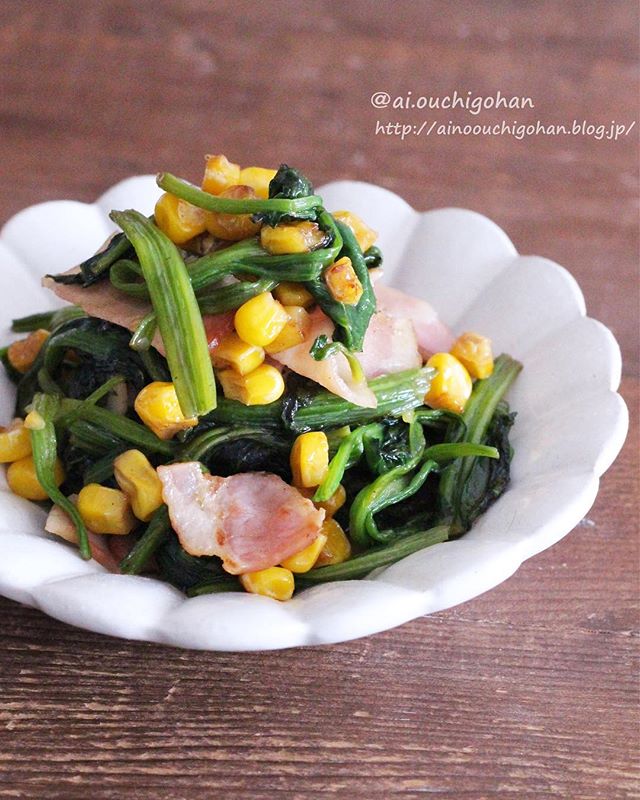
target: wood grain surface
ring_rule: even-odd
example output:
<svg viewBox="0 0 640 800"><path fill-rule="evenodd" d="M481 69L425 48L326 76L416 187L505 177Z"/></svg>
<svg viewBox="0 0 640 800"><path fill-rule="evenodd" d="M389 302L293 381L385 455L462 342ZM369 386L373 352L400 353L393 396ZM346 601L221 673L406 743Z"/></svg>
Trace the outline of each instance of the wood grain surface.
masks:
<svg viewBox="0 0 640 800"><path fill-rule="evenodd" d="M623 453L602 481L600 494L587 518L563 542L526 563L510 581L470 603L368 639L324 648L246 655L187 652L103 637L69 627L7 600L0 600L0 798L118 799L353 798L604 798L640 798L638 763L638 301L638 6L635 0L612 2L429 2L425 0L365 2L197 2L97 2L1 0L0 7L0 220L39 200L70 197L90 201L122 177L163 168L197 179L203 152L223 152L244 163L301 165L316 183L343 177L370 180L400 193L419 209L449 205L473 208L498 221L522 252L545 255L565 265L582 285L590 314L612 328L624 351L624 391L634 423ZM637 123L632 134L616 141L583 136L514 136L401 137L375 134L376 122L469 121L469 113L375 110L368 101L373 92L435 96L462 92L531 96L536 108L517 112L486 111L477 121Z"/></svg>

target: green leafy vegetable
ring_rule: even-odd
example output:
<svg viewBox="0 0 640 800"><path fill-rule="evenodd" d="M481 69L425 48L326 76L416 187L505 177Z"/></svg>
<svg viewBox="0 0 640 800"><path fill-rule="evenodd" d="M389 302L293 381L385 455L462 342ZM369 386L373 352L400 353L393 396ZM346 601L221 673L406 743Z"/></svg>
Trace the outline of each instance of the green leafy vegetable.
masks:
<svg viewBox="0 0 640 800"><path fill-rule="evenodd" d="M175 245L145 217L136 211L111 212L111 217L124 231L136 250L149 291L158 326L166 352L167 360L182 412L187 418L206 414L216 406L216 394L215 383L204 326L186 267Z"/></svg>
<svg viewBox="0 0 640 800"><path fill-rule="evenodd" d="M323 310L336 325L335 339L344 343L348 349L357 352L361 351L365 335L370 319L376 308L376 301L368 270L360 248L350 228L335 220L328 212L322 210L318 217L319 225L331 234L334 246L338 250L337 257L348 256L355 272L362 286L363 292L357 304L351 305L336 300L330 292L322 276L305 282L306 287Z"/></svg>
<svg viewBox="0 0 640 800"><path fill-rule="evenodd" d="M485 509L508 484L508 466L510 457L502 460L499 470L486 471L487 467L482 467L481 472L488 480L488 475L493 475L498 481L490 492L486 481L479 480L475 459L458 459L446 468L440 483L440 501L443 515L464 530L468 529L479 509ZM492 375L486 379L477 381L462 417L465 426L462 432L458 427L450 434L453 441L463 441L478 444L486 442L494 415L502 399L522 368L521 364L504 353L496 359ZM514 420L507 421L501 411L501 433L494 429L493 438L498 440L504 451L504 435ZM474 481L470 483L471 473L475 473Z"/></svg>
<svg viewBox="0 0 640 800"><path fill-rule="evenodd" d="M303 196L291 199L281 198L259 199L238 199L219 197L203 191L192 185L168 173L160 173L157 177L158 186L164 190L205 210L219 212L235 214L255 214L263 212L278 212L293 217L298 217L303 212L307 212L323 204L321 198L315 195Z"/></svg>
<svg viewBox="0 0 640 800"><path fill-rule="evenodd" d="M313 197L313 187L310 181L299 171L285 164L281 164L276 174L269 184L269 200L284 199L291 200ZM310 208L288 213L276 210L259 212L253 215L253 220L271 226L294 219L306 219L315 220L317 216L317 207L322 203L317 203Z"/></svg>
<svg viewBox="0 0 640 800"><path fill-rule="evenodd" d="M76 528L80 555L85 559L91 559L91 554L86 527L79 513L73 503L64 496L56 484L55 475L55 466L57 455L57 441L54 423L59 405L59 398L55 396L37 393L33 398L32 411L39 415L42 421L42 426L30 431L33 458L36 474L38 481L52 501L69 514Z"/></svg>
<svg viewBox="0 0 640 800"><path fill-rule="evenodd" d="M148 524L146 529L127 556L120 563L121 572L128 574L139 574L145 567L150 559L161 545L170 537L171 529L167 507L163 505L156 511Z"/></svg>
<svg viewBox="0 0 640 800"><path fill-rule="evenodd" d="M79 265L79 272L67 274L51 275L46 276L61 284L79 284L84 287L88 287L106 275L113 264L127 254L132 251L131 244L124 233L114 235L104 249L89 258Z"/></svg>
<svg viewBox="0 0 640 800"><path fill-rule="evenodd" d="M298 580L298 585L302 587L330 581L354 579L363 577L375 569L392 564L411 554L430 546L447 541L452 529L446 525L440 525L426 530L420 531L400 537L391 544L372 548L364 553L358 554L346 561L339 564L315 568L301 576Z"/></svg>
<svg viewBox="0 0 640 800"><path fill-rule="evenodd" d="M38 329L44 329L50 331L67 321L87 316L79 306L71 305L56 310L38 313L12 320L11 330L18 333L22 333L34 331Z"/></svg>

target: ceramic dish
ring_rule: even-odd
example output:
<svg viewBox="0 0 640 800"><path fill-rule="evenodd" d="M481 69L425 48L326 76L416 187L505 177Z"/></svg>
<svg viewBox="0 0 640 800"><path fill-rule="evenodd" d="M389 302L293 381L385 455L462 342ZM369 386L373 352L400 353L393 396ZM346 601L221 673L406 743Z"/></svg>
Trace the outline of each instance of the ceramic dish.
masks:
<svg viewBox="0 0 640 800"><path fill-rule="evenodd" d="M350 208L380 232L379 243L385 257L385 281L431 302L454 331L479 330L492 338L495 352L508 352L525 366L508 397L518 416L511 435L515 451L510 488L460 540L432 546L362 580L325 584L303 592L285 604L252 594L218 594L189 599L169 585L150 578L108 574L96 562L83 562L73 549L43 533L44 510L8 492L2 473L0 488L0 593L73 625L117 636L209 650L257 650L337 642L371 634L471 599L508 578L522 562L564 537L583 518L595 499L599 478L618 454L627 431L627 410L617 391L621 368L619 348L608 328L585 316L584 299L573 277L559 265L540 257L519 255L505 233L487 218L467 210L443 209L419 213L393 193L373 185L344 181L319 188L328 209ZM113 208L136 208L149 214L159 193L152 176L140 176L120 182L92 205L69 201L47 202L24 210L7 222L0 235L0 281L2 341L7 341L10 318L59 305L53 295L40 287L41 274L65 270L97 249L113 228L106 214ZM0 379L0 420L12 417L14 392L4 373Z"/></svg>

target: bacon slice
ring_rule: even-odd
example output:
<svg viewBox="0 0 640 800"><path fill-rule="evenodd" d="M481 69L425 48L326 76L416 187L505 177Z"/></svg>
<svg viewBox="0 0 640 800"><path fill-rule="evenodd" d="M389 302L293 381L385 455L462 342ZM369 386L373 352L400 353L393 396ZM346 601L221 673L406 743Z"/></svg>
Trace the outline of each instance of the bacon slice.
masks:
<svg viewBox="0 0 640 800"><path fill-rule="evenodd" d="M234 331L234 311L230 311L217 314L206 314L202 316L207 340L210 353L213 353L224 337Z"/></svg>
<svg viewBox="0 0 640 800"><path fill-rule="evenodd" d="M377 401L372 391L364 384L359 384L353 380L348 362L344 355L337 353L317 362L310 354L309 350L315 339L321 335L326 335L330 340L334 331L334 324L319 308L310 313L311 327L305 340L300 344L271 355L273 359L295 372L316 382L331 392L359 406L375 408Z"/></svg>
<svg viewBox="0 0 640 800"><path fill-rule="evenodd" d="M317 309L311 313L312 325L304 342L286 350L273 354L272 358L295 372L313 380L335 394L357 405L375 408L377 400L369 388L354 381L346 358L341 354L335 354L320 361L314 360L308 351L316 337L323 334L331 338L335 326L321 310ZM377 312L372 317L364 339L362 352L356 355L368 379L384 374L400 371L420 366L422 362L417 346L415 334L410 320L393 317L383 312Z"/></svg>
<svg viewBox="0 0 640 800"><path fill-rule="evenodd" d="M167 504L172 525L185 551L195 556L214 555L223 559L223 568L232 574L241 574L271 567L303 549L317 537L325 515L323 510L317 508L307 499L277 476L269 473L243 473L224 478L203 474L197 461L158 467L158 473L163 485L163 498Z"/></svg>
<svg viewBox="0 0 640 800"><path fill-rule="evenodd" d="M436 352L448 352L453 344L454 336L446 325L440 320L436 311L429 303L423 300L409 295L399 290L377 283L374 288L377 300L378 309L395 318L406 318L410 319L414 327L420 352L424 358Z"/></svg>
<svg viewBox="0 0 640 800"><path fill-rule="evenodd" d="M370 379L383 374L388 374L422 366L422 359L418 349L414 327L409 319L391 316L384 312L378 311L372 317L364 339L362 352L357 355L366 377Z"/></svg>

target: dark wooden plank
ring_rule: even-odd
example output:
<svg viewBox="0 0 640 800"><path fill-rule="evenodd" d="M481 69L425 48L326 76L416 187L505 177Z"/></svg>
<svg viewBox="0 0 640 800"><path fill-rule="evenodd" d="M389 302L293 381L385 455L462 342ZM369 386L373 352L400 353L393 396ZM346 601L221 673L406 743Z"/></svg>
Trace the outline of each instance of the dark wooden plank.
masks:
<svg viewBox="0 0 640 800"><path fill-rule="evenodd" d="M470 137L400 138L375 135L376 120L422 122L426 113L377 111L368 102L373 91L435 95L466 91L530 95L536 109L516 113L520 122L630 122L638 117L638 8L636 2L421 2L279 3L182 1L154 3L4 0L0 17L0 143L3 167L0 220L34 202L67 196L90 201L120 178L165 167L196 179L204 152L222 150L243 163L299 163L318 183L346 176L385 184L420 208L454 205L481 210L505 228L521 251L540 253L566 265L582 285L590 313L612 327L626 359L623 393L634 412L638 410L637 132L616 142L583 137ZM365 640L325 648L245 655L193 653L120 641L73 629L9 601L0 600L0 798L193 798L421 797L430 792L444 798L624 798L640 796L637 765L638 493L638 432L635 426L623 454L606 476L589 518L557 546L526 563L510 581L470 603ZM439 120L467 121L468 115L438 113ZM503 115L488 111L481 121L497 121Z"/></svg>

